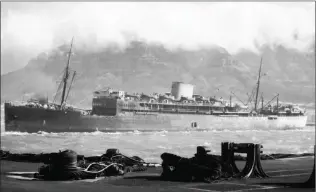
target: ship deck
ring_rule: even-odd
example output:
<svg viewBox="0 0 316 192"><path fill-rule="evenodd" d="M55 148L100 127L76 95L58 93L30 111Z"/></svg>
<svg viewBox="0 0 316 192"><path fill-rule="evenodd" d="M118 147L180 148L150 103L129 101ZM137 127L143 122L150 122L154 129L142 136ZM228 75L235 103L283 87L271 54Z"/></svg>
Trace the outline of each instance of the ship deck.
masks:
<svg viewBox="0 0 316 192"><path fill-rule="evenodd" d="M266 160L262 161L263 170L271 177L264 179L235 179L227 181L222 181L218 183L198 183L194 182L190 183L163 181L159 179L161 172L161 168L150 168L144 172L127 173L122 177L112 177L99 180L90 181L69 181L65 182L57 181L23 181L5 176L9 172L13 172L17 171L22 172L35 172L41 164L35 163L27 163L8 161L1 161L1 189L4 191L23 191L28 192L57 191L61 192L74 191L87 191L91 192L98 191L104 191L119 192L124 191L151 192L162 191L185 192L197 191L212 192L218 192L222 191L227 192L232 192L251 191L255 192L268 191L272 192L291 191L315 191L315 188L298 188L295 184L304 182L310 177L313 167L314 161L314 157L302 157L298 158L292 158L273 160ZM240 169L244 166L245 162L239 162L238 160L237 165Z"/></svg>

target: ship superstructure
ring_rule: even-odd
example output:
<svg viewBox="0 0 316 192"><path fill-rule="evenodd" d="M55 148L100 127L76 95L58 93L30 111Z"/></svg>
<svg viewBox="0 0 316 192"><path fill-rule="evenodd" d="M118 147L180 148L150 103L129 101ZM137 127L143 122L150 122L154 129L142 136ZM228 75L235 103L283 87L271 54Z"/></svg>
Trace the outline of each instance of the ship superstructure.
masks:
<svg viewBox="0 0 316 192"><path fill-rule="evenodd" d="M222 99L217 99L213 97L205 97L197 94L193 94L194 86L190 84L186 84L182 82L172 82L171 92L160 94L154 93L150 95L135 93L131 94L121 90L114 90L110 88L103 90L95 91L93 100L92 101L92 114L98 115L113 116L123 114L134 113L157 114L161 113L184 114L209 115L225 116L226 115L249 116L265 116L269 115L284 116L297 116L304 115L303 109L293 105L282 105L278 103L278 96L276 105L266 104L261 103L261 108L255 110L250 107L231 102L232 96L228 102Z"/></svg>

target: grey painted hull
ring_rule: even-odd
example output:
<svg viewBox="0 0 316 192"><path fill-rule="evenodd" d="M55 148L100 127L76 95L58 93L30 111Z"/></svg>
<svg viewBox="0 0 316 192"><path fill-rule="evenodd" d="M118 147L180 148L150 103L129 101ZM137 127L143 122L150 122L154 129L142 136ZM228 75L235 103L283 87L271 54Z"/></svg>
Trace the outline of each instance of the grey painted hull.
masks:
<svg viewBox="0 0 316 192"><path fill-rule="evenodd" d="M40 108L10 107L5 105L5 131L34 132L42 131L49 132L92 132L96 131L109 132L140 131L176 131L199 130L207 130L230 129L234 128L239 129L247 129L251 130L256 129L279 129L292 127L301 128L305 126L307 122L307 116L279 116L275 119L270 119L266 116L260 117L253 117L249 116L245 117L237 116L224 116L188 114L170 114L164 113L147 115L143 114L134 114L115 116L97 116L83 115L78 112L70 112L66 113L61 111L51 111ZM196 127L192 127L192 123L196 122Z"/></svg>

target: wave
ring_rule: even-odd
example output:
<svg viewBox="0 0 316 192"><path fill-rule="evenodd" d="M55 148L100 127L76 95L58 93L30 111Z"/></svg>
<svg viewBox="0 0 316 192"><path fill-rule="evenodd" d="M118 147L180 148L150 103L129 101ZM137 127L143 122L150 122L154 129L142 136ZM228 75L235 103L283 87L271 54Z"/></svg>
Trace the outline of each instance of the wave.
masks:
<svg viewBox="0 0 316 192"><path fill-rule="evenodd" d="M138 131L138 130L126 132L103 132L99 131L89 132L57 132L59 133L54 132L50 132L40 131L36 133L18 132L1 132L1 136L15 135L18 136L36 135L47 136L76 136L80 135L87 136L92 135L90 136L103 135L156 135L161 135L161 136L172 133L173 134L189 134L201 132L206 133L236 133L255 132L259 133L260 132L270 133L271 132L315 132L315 126L308 126L304 128L293 128L271 129L268 130L264 129L256 129L252 130L244 129L246 130L240 129L236 129L232 130L226 129L198 130L174 131L176 132L160 131L149 132L143 131Z"/></svg>

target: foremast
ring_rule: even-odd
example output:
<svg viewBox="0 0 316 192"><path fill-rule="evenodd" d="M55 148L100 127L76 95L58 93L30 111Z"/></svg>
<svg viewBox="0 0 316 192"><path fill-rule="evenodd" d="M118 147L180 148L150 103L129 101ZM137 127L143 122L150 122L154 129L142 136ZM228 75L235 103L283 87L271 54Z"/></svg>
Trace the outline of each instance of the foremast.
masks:
<svg viewBox="0 0 316 192"><path fill-rule="evenodd" d="M261 74L262 64L262 56L261 59L259 71L257 83L256 93L255 98L255 107L254 111L257 112L258 97L260 85Z"/></svg>
<svg viewBox="0 0 316 192"><path fill-rule="evenodd" d="M72 53L73 42L74 38L72 38L70 48L68 54L67 65L66 63L65 71L63 77L63 78L55 96L54 101L56 97L59 90L61 86L62 83L63 85L62 94L61 96L60 109L62 109L68 97L72 84L74 80L74 78L76 74L75 70L74 72L69 86L68 91L66 91L67 87L67 81L69 80L70 74L70 60Z"/></svg>

